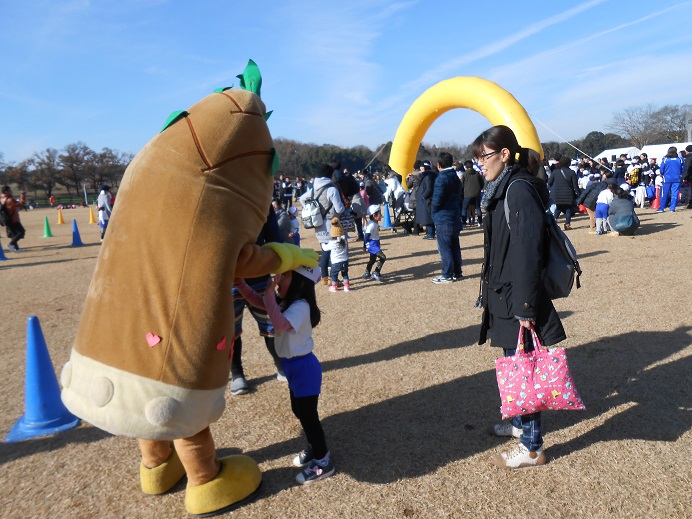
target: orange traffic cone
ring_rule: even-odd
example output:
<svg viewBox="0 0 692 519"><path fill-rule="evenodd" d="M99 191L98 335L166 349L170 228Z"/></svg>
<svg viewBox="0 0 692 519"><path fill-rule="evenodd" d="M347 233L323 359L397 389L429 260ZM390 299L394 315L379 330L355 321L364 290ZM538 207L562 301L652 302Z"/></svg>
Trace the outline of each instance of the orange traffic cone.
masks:
<svg viewBox="0 0 692 519"><path fill-rule="evenodd" d="M62 209L60 208L58 208L58 217L57 224L65 224L65 222L63 216Z"/></svg>
<svg viewBox="0 0 692 519"><path fill-rule="evenodd" d="M661 191L660 187L656 187L655 192L655 198L652 202L651 204L651 208L655 210L658 210L660 206L660 191Z"/></svg>
<svg viewBox="0 0 692 519"><path fill-rule="evenodd" d="M93 210L94 209L90 206L89 208L90 214L89 224L94 224L98 223L95 217Z"/></svg>

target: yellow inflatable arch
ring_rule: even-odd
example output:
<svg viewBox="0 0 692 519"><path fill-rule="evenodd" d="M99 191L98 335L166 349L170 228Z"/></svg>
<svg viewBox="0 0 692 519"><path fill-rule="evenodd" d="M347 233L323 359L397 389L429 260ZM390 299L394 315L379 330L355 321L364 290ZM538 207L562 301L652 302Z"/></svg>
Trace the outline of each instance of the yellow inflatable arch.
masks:
<svg viewBox="0 0 692 519"><path fill-rule="evenodd" d="M441 82L428 89L414 102L405 115L397 131L391 150L389 164L392 169L402 175L406 189L405 179L412 171L420 143L433 122L444 113L454 108L467 108L475 111L486 117L492 125L506 125L513 130L521 146L533 149L543 158L543 151L535 128L526 111L512 95L495 83L476 77L456 77Z"/></svg>

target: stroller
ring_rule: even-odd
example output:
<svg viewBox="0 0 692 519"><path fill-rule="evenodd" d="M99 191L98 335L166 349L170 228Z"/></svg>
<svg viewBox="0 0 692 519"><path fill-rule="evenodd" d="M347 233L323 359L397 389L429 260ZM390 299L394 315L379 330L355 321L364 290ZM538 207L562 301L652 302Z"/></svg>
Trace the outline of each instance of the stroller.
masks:
<svg viewBox="0 0 692 519"><path fill-rule="evenodd" d="M410 207L410 193L407 191L402 191L395 200L393 196L390 196L389 205L392 208L394 217L392 221L392 228L393 232L397 233L397 227L400 227L404 229L404 234L407 235L412 232L415 220L415 210Z"/></svg>

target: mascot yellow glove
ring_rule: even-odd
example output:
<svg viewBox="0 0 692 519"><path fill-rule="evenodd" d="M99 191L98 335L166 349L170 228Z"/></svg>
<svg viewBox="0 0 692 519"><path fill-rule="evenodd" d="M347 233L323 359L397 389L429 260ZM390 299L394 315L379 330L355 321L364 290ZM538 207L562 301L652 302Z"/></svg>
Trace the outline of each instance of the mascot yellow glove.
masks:
<svg viewBox="0 0 692 519"><path fill-rule="evenodd" d="M313 267L317 266L319 256L313 249L304 249L292 244L271 242L264 245L263 248L269 249L279 256L281 262L279 266L275 269L275 273L281 273L289 271L302 266Z"/></svg>

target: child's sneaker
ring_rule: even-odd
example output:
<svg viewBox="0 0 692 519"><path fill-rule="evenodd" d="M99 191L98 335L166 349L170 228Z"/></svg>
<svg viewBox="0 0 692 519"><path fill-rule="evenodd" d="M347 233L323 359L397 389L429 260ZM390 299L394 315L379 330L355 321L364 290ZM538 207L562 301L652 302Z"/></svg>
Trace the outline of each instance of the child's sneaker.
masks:
<svg viewBox="0 0 692 519"><path fill-rule="evenodd" d="M337 284L333 284L329 287L329 291L332 292L338 292L338 286Z"/></svg>
<svg viewBox="0 0 692 519"><path fill-rule="evenodd" d="M293 462L294 466L303 468L310 464L311 461L313 461L313 455L312 448L309 444L308 447L300 453L294 457Z"/></svg>
<svg viewBox="0 0 692 519"><path fill-rule="evenodd" d="M600 231L596 231L595 234L598 235L602 235L603 233L603 232L599 230Z"/></svg>
<svg viewBox="0 0 692 519"><path fill-rule="evenodd" d="M372 273L372 279L376 280L377 281L381 282L382 280L381 274L378 272L376 271Z"/></svg>
<svg viewBox="0 0 692 519"><path fill-rule="evenodd" d="M313 459L305 470L304 470L296 476L296 481L301 484L308 484L329 477L335 473L335 468L329 458L325 466L321 466L317 461Z"/></svg>
<svg viewBox="0 0 692 519"><path fill-rule="evenodd" d="M344 282L343 286L344 290L344 292L349 292L350 290L350 283L348 282Z"/></svg>
<svg viewBox="0 0 692 519"><path fill-rule="evenodd" d="M534 452L528 450L523 444L519 443L517 446L507 453L503 453L493 458L493 462L497 467L515 469L547 464L547 459L541 448Z"/></svg>
<svg viewBox="0 0 692 519"><path fill-rule="evenodd" d="M365 271L363 275L362 276L363 279L370 279L371 277L371 273L369 271Z"/></svg>

